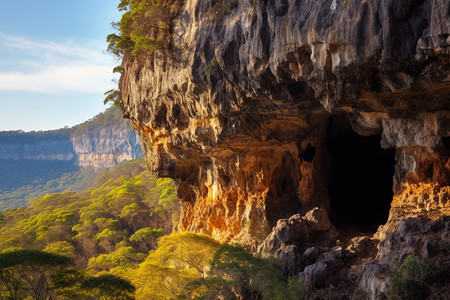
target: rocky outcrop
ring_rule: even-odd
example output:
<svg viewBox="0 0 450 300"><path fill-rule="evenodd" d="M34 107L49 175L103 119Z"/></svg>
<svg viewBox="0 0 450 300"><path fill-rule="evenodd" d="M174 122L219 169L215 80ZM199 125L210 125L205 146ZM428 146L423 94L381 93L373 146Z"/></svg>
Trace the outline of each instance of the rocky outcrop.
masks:
<svg viewBox="0 0 450 300"><path fill-rule="evenodd" d="M131 131L128 124L124 122L124 126L120 128L106 128L90 130L81 134L72 136L71 139L76 156L78 165L84 167L105 168L114 166L121 162L142 157L142 152L137 134Z"/></svg>
<svg viewBox="0 0 450 300"><path fill-rule="evenodd" d="M450 236L449 232L450 226L450 218L446 216L434 221L429 221L419 218L408 218L400 221L398 228L391 234L386 237L379 245L378 255L374 261L369 262L364 265L359 287L366 292L367 299L379 299L388 296L390 292L390 284L389 279L392 275L393 270L398 270L400 265L408 255L412 255L417 258L421 259L425 259L436 267L436 272L441 274L439 281L435 282L439 287L433 289L434 299L444 299L448 297L449 287L448 271L450 267L449 254Z"/></svg>
<svg viewBox="0 0 450 300"><path fill-rule="evenodd" d="M179 229L208 233L222 241L238 241L250 247L263 241L277 221L318 207L328 212L332 223L357 226L364 222L377 226L386 222L390 205L395 195L388 223L407 215L396 213L405 203L422 199L426 204L415 203L407 216L427 215L434 218L447 213L449 204L437 196L432 200L433 215L427 210L429 199L418 191L418 196L403 193L412 185L431 184L438 195L443 194L450 181L449 139L450 133L450 40L449 1L443 0L405 1L281 0L237 1L219 14L211 14L218 0L186 0L177 17L172 20L171 52L157 50L152 55L124 56L122 66L124 70L120 83L124 115L138 128L144 152L151 168L161 176L170 176L176 180L182 207ZM344 195L354 192L352 200ZM354 224L345 224L346 219L353 220ZM386 210L377 213L378 205ZM369 181L375 184L364 188Z"/></svg>
<svg viewBox="0 0 450 300"><path fill-rule="evenodd" d="M334 227L330 222L325 211L316 207L304 216L296 214L287 219L280 219L265 240L258 246L258 252L264 257L272 256L278 258L284 263L283 268L284 272L293 275L298 274L303 268L311 263L311 261L316 259L319 253L318 246L328 246L335 243L337 233Z"/></svg>
<svg viewBox="0 0 450 300"><path fill-rule="evenodd" d="M392 202L389 217L387 223L379 227L375 237L381 240L383 240L397 229L402 220L412 217L420 217L426 219L436 220L442 216L450 216L450 186L439 186L438 184L424 183L418 184L408 184L403 186L402 192L395 196Z"/></svg>

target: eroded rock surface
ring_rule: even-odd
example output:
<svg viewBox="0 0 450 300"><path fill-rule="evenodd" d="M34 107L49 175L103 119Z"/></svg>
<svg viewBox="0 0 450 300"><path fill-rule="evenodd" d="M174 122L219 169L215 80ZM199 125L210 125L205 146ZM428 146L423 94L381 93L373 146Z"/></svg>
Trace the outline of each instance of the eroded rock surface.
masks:
<svg viewBox="0 0 450 300"><path fill-rule="evenodd" d="M106 168L112 167L121 162L142 157L142 153L137 135L131 129L128 123L121 123L119 127L114 128L114 127L91 130L71 137L71 140L75 154L77 164L83 167Z"/></svg>
<svg viewBox="0 0 450 300"><path fill-rule="evenodd" d="M218 15L211 16L210 9L217 1L205 0L186 0L172 23L172 52L155 51L152 55L125 56L122 65L125 69L120 81L124 115L133 121L138 129L145 154L152 169L160 175L174 178L178 186L178 194L183 206L178 229L208 233L222 241L237 241L252 247L264 240L278 220L319 207L330 213L334 220L328 185L333 179L331 170L336 156L330 145L330 139L338 140L344 131L378 139L379 146L395 150L395 169L390 184L396 197L389 217L393 222L406 216L395 212L405 203L419 199L401 194L412 184L433 184L433 189L442 190L449 185L450 87L449 0L399 1L288 0L236 1L236 6ZM449 202L434 199L433 218L448 213ZM415 208L407 212L410 217L429 213L427 206L414 203ZM373 182L381 177L368 171L359 176ZM362 209L367 212L380 201L369 200ZM346 210L351 210L354 204L345 204L345 199L336 199L333 207L342 202ZM360 202L376 191L376 187L361 193ZM381 216L375 225L385 224L388 210ZM393 195L383 203L388 207ZM355 189L349 180L347 190Z"/></svg>
<svg viewBox="0 0 450 300"><path fill-rule="evenodd" d="M296 214L287 219L280 219L265 240L259 246L257 250L263 257L267 257L272 256L280 259L283 264L283 268L286 273L293 275L298 274L305 266L309 265L316 260L319 254L319 248L313 246L320 246L325 247L334 244L338 235L334 227L330 222L326 213L323 209L315 208L303 216Z"/></svg>
<svg viewBox="0 0 450 300"><path fill-rule="evenodd" d="M426 259L435 265L438 271L441 275L439 281L439 288L434 290L434 299L444 299L448 296L449 288L449 280L447 275L450 267L449 254L449 250L450 237L449 233L450 227L450 217L444 216L434 221L429 221L419 218L408 218L400 221L396 230L385 238L379 245L379 249L378 254L375 260L365 264L363 269L362 276L359 287L367 293L367 299L378 299L389 296L389 279L393 271L398 269L400 265L408 255L413 255L419 259Z"/></svg>

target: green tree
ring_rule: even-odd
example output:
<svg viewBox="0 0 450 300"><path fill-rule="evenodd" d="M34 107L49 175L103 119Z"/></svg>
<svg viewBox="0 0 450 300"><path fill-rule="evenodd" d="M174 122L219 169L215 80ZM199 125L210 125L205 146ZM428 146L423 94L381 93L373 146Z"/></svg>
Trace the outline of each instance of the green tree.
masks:
<svg viewBox="0 0 450 300"><path fill-rule="evenodd" d="M106 249L108 253L110 253L115 250L115 245L121 241L126 235L124 231L114 229L106 228L95 236L99 242L99 245Z"/></svg>
<svg viewBox="0 0 450 300"><path fill-rule="evenodd" d="M137 268L138 264L144 261L147 255L141 253L137 253L133 248L128 246L119 247L119 248L113 252L109 254L103 254L96 257L91 258L88 263L88 269L95 271L93 272L108 271L112 269L116 267L133 268Z"/></svg>
<svg viewBox="0 0 450 300"><path fill-rule="evenodd" d="M178 223L179 211L179 201L177 197L175 183L169 178L159 178L156 182L156 187L151 191L155 194L159 196L158 202L159 206L154 210L163 216L163 218L171 220L174 226Z"/></svg>
<svg viewBox="0 0 450 300"><path fill-rule="evenodd" d="M430 260L424 259L420 260L413 255L409 255L398 269L392 275L389 280L391 288L391 294L394 299L425 299L428 293L434 292L432 285L438 277L439 273L435 265Z"/></svg>
<svg viewBox="0 0 450 300"><path fill-rule="evenodd" d="M118 30L119 34L114 33L107 36L108 50L113 54L121 58L126 52L136 56L140 53L150 54L157 49L164 50L170 49L171 45L170 35L171 33L171 24L172 20L178 12L182 1L176 0L122 0L118 6L118 10L124 12L120 21L112 24L114 29Z"/></svg>
<svg viewBox="0 0 450 300"><path fill-rule="evenodd" d="M195 292L202 294L204 298L213 299L219 295L226 298L233 294L237 294L246 299L286 299L299 299L294 295L290 294L289 291L295 291L295 282L288 282L288 280L277 267L276 261L271 259L265 259L254 255L248 252L241 247L223 244L215 253L211 263L211 270L208 277L193 282L194 287L202 287Z"/></svg>
<svg viewBox="0 0 450 300"><path fill-rule="evenodd" d="M94 292L95 299L134 299L133 293L136 291L135 287L127 280L111 274L105 274L95 277L91 277L87 279L82 283L81 287L86 290Z"/></svg>
<svg viewBox="0 0 450 300"><path fill-rule="evenodd" d="M130 237L130 241L136 242L139 243L145 252L149 252L152 249L156 247L156 240L164 234L164 229L160 228L156 229L157 228L152 228L146 227L148 228L142 228L137 231L131 236Z"/></svg>
<svg viewBox="0 0 450 300"><path fill-rule="evenodd" d="M134 203L126 206L121 210L120 217L124 218L128 218L132 226L134 231L132 232L136 232L136 226L133 221L134 217L144 211L144 209L140 208L138 204Z"/></svg>
<svg viewBox="0 0 450 300"><path fill-rule="evenodd" d="M104 94L105 97L103 101L105 105L110 102L112 102L113 103L115 107L120 108L122 107L121 100L121 95L119 90L115 89L111 89L107 91ZM107 40L109 43L108 39ZM114 53L115 49L113 52ZM109 50L109 47L108 48Z"/></svg>
<svg viewBox="0 0 450 300"><path fill-rule="evenodd" d="M73 259L76 255L76 250L74 246L70 243L66 241L59 241L47 245L44 249L43 251L69 257Z"/></svg>
<svg viewBox="0 0 450 300"><path fill-rule="evenodd" d="M63 287L61 284L61 279L68 270L72 259L68 257L31 249L21 249L0 254L0 282L7 291L11 299L20 299L27 295L35 299L53 299L63 288L72 283L67 282Z"/></svg>
<svg viewBox="0 0 450 300"><path fill-rule="evenodd" d="M188 290L189 282L204 277L207 269L209 261L220 244L207 235L188 232L176 233L160 238L158 248L150 253L146 259L133 274L131 279L137 288L137 294L140 299L174 299L187 294Z"/></svg>

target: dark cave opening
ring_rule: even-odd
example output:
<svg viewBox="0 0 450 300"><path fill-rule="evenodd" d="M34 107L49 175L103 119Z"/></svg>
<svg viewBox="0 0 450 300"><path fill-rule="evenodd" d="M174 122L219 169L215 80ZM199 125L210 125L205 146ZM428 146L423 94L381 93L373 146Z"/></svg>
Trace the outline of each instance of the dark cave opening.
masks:
<svg viewBox="0 0 450 300"><path fill-rule="evenodd" d="M311 146L309 143L306 149L301 155L301 157L303 161L312 162L314 160L316 153L316 147Z"/></svg>
<svg viewBox="0 0 450 300"><path fill-rule="evenodd" d="M337 228L345 228L354 227L361 231L375 231L379 225L384 224L387 220L393 195L393 179L395 163L395 149L381 149L380 143L381 135L372 135L367 137L361 136L353 131L350 124L345 116L332 116L328 128L328 145L331 157L331 175L328 188L330 203L330 220Z"/></svg>

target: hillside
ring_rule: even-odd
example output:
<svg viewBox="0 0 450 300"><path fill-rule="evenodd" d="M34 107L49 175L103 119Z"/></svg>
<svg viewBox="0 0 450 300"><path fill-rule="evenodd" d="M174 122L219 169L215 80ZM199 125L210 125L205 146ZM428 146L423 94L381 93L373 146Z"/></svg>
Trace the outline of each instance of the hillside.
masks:
<svg viewBox="0 0 450 300"><path fill-rule="evenodd" d="M29 207L22 207L3 211L0 232L0 251L10 248L58 249L75 257L77 264L81 267L86 267L89 259L102 254L114 252L116 248L121 242L130 243L129 238L140 229L151 227L162 230L166 234L170 233L178 217L178 201L176 197L173 181L165 179L159 179L148 171L143 158L123 163L107 171L102 172L93 179L92 186L79 192L69 192L50 194L34 200Z"/></svg>

